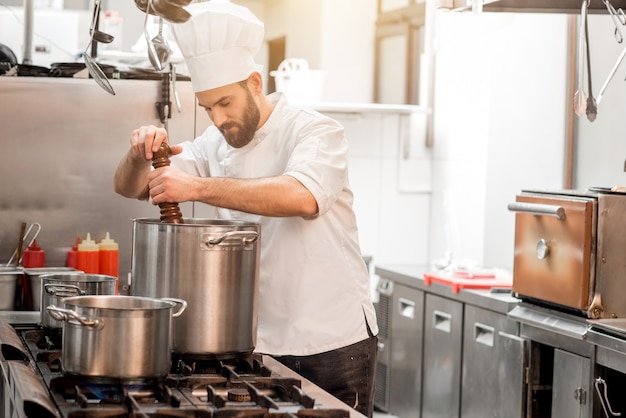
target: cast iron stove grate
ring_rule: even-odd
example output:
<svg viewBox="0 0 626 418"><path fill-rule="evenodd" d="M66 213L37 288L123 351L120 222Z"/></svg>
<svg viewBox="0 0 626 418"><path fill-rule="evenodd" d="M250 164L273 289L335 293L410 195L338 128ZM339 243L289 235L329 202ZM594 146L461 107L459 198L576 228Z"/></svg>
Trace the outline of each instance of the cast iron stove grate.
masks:
<svg viewBox="0 0 626 418"><path fill-rule="evenodd" d="M39 379L62 417L81 418L85 417L156 418L205 418L349 418L350 413L347 409L336 409L326 408L302 390L302 380L296 377L280 376L264 365L262 356L253 354L246 357L221 360L174 355L172 359L172 368L166 377L129 382L103 378L96 379L62 373L61 342L62 332L40 328L19 330L20 336L32 358Z"/></svg>

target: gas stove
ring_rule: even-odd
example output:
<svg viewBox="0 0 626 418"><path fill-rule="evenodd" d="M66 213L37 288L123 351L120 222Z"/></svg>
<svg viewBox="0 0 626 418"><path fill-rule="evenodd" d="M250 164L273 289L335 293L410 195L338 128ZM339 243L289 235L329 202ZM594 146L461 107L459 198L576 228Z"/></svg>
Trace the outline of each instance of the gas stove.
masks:
<svg viewBox="0 0 626 418"><path fill-rule="evenodd" d="M21 418L71 417L158 418L176 417L251 418L365 418L360 414L318 387L270 357L254 354L241 359L219 360L208 358L187 358L182 355L173 354L171 371L166 377L131 382L110 380L105 378L94 379L64 374L62 370L61 346L62 340L61 332L44 329L36 324L12 324L0 317L0 399L2 416Z"/></svg>

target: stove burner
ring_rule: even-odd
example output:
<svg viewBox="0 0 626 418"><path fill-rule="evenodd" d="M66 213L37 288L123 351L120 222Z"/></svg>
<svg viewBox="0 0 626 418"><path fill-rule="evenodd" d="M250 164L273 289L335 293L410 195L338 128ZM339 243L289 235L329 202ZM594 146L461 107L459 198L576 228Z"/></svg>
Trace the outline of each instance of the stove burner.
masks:
<svg viewBox="0 0 626 418"><path fill-rule="evenodd" d="M26 331L25 336L26 340L30 341L34 341L37 348L44 350L60 350L62 345L62 331L59 329L49 329L47 328L43 330L36 330Z"/></svg>
<svg viewBox="0 0 626 418"><path fill-rule="evenodd" d="M62 395L65 400L70 403L75 403L79 405L83 408L90 404L120 404L124 403L127 397L131 396L140 403L170 402L170 398L169 394L163 391L163 388L156 380L151 383L132 385L101 383L94 383L85 378L70 376L64 376L55 378L50 381L50 388L54 391Z"/></svg>
<svg viewBox="0 0 626 418"><path fill-rule="evenodd" d="M264 365L262 356L253 354L243 358L218 359L210 356L172 355L172 369L164 378L130 380L74 375L62 372L61 343L61 332L38 328L19 331L26 350L33 358L28 360L37 376L32 378L43 383L42 391L50 394L50 401L58 411L60 417L77 418L97 417L118 418L186 418L347 418L351 415L348 409L331 409L322 407L302 390L302 380L296 375L280 376Z"/></svg>
<svg viewBox="0 0 626 418"><path fill-rule="evenodd" d="M251 396L247 389L243 389L234 388L229 390L228 389L227 396L228 401L241 402L250 402L251 400Z"/></svg>

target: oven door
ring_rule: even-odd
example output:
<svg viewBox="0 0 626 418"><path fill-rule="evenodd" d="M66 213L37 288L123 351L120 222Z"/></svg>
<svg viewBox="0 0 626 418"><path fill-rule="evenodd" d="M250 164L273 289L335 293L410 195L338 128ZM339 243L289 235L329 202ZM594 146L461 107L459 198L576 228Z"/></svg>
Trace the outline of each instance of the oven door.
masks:
<svg viewBox="0 0 626 418"><path fill-rule="evenodd" d="M510 210L515 212L515 236L513 280L512 291L523 299L531 299L559 305L579 311L588 311L594 297L595 271L597 200L595 196L523 192L516 197L516 202L508 205Z"/></svg>

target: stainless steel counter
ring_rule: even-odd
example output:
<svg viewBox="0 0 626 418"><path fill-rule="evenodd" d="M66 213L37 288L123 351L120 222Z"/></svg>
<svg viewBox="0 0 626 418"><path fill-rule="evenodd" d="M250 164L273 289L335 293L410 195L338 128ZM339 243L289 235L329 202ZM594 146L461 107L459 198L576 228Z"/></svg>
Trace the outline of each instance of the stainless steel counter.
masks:
<svg viewBox="0 0 626 418"><path fill-rule="evenodd" d="M502 292L501 289L496 290L460 289L458 293L454 293L451 287L438 283L432 283L428 286L424 280L424 273L429 272L429 266L413 265L381 265L375 267L374 272L378 275L409 287L457 300L461 302L485 308L496 312L507 313L521 301L517 298L513 297L509 291Z"/></svg>
<svg viewBox="0 0 626 418"><path fill-rule="evenodd" d="M40 311L0 311L0 322L5 322L11 324L36 324L40 323Z"/></svg>

